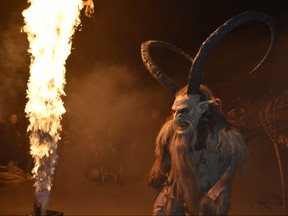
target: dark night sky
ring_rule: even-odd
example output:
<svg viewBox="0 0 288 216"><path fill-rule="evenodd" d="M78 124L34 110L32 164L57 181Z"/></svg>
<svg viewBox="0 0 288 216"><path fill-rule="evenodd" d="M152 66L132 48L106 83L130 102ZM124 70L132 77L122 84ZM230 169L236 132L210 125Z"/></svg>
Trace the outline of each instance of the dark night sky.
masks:
<svg viewBox="0 0 288 216"><path fill-rule="evenodd" d="M172 43L194 56L207 36L231 17L248 10L258 10L274 16L279 25L278 40L274 51L268 62L252 76L248 72L256 65L263 55L269 43L269 31L262 23L251 23L240 27L231 33L218 44L209 56L205 65L203 83L208 85L217 96L227 100L240 97L256 99L272 91L276 94L286 88L288 81L286 59L288 49L286 40L288 28L286 11L288 7L281 1L183 1L161 0L155 1L133 0L100 0L95 2L95 12L93 20L82 16L82 30L75 33L73 41L73 50L67 61L67 82L65 89L67 95L63 98L68 111L85 115L93 113L93 119L98 122L100 116L123 116L128 115L130 120L132 112L149 112L155 109L164 110L163 115L168 115L173 96L157 83L150 75L142 63L140 53L140 46L142 42L153 39L167 41ZM25 95L26 85L29 75L29 57L27 53L28 42L25 34L19 32L24 21L21 13L27 6L26 1L14 0L12 1L1 1L0 30L0 73L1 113L3 118L12 111L23 112L26 101ZM155 50L156 61L163 70L182 87L187 83L189 63L165 50ZM116 122L116 119L107 118L103 121ZM127 117L120 120L127 121ZM97 116L96 112L102 113Z"/></svg>
<svg viewBox="0 0 288 216"><path fill-rule="evenodd" d="M76 32L73 39L73 50L67 61L67 67L65 91L67 95L63 98L67 112L64 116L64 120L81 127L83 131L96 136L105 134L111 136L118 140L139 140L148 133L152 136L146 141L154 145L154 139L161 125L169 113L173 100L173 96L153 79L143 65L140 54L140 46L142 42L153 39L167 41L172 43L194 56L207 36L231 17L248 10L258 10L274 16L279 25L278 40L271 57L262 69L258 70L252 77L248 72L255 66L264 54L269 44L269 29L261 23L252 23L241 26L226 37L217 45L209 56L205 65L203 83L208 85L217 97L222 98L224 106L229 107L232 99L239 98L244 100L248 99L254 101L268 94L279 94L287 87L288 80L286 59L288 55L287 35L288 31L287 16L287 6L281 1L192 1L153 0L148 1L140 0L100 0L95 2L95 12L93 20L82 16L82 30ZM0 1L0 73L0 113L3 119L11 112L24 113L26 84L29 76L29 57L27 53L28 43L25 34L20 32L23 21L22 12L27 6L26 2L22 0ZM187 82L189 67L189 63L165 50L155 50L155 60L163 70L180 85L184 86Z"/></svg>
<svg viewBox="0 0 288 216"><path fill-rule="evenodd" d="M82 16L82 30L75 33L73 44L73 50L67 61L67 101L69 97L69 91L74 89L71 79L82 79L92 73L96 74L93 68L103 66L118 66L127 68L127 75L133 77L134 81L130 83L123 77L123 83L118 83L117 95L122 88L126 91L134 91L140 89L144 93L147 87L158 88L157 84L148 73L142 64L140 54L140 46L143 41L154 39L167 41L176 45L192 55L195 55L199 47L209 34L231 17L248 10L256 10L268 13L275 17L279 25L279 41L271 58L264 68L253 77L248 76L249 70L259 61L268 45L269 33L266 28L260 24L248 24L227 36L214 50L210 55L205 66L204 77L204 83L211 87L213 91L223 98L227 88L234 86L237 94L259 95L262 90L266 91L271 87L287 85L286 73L287 67L284 63L284 58L287 54L287 43L284 41L287 33L287 16L285 12L288 7L281 1L185 1L160 0L156 1L133 0L104 0L95 2L95 12L93 20ZM20 32L20 28L23 23L21 12L27 5L25 1L14 0L12 1L1 1L0 30L1 67L3 82L1 93L5 95L5 108L7 100L13 101L9 94L22 98L25 92L29 60L26 51L28 45L25 34ZM160 65L180 85L184 85L187 79L189 66L186 62L170 56L164 51L159 51L160 53L157 59ZM112 79L120 74L111 70L106 76ZM9 82L13 79L13 87ZM247 86L243 89L243 81ZM166 90L158 90L164 94ZM103 77L99 78L104 82Z"/></svg>

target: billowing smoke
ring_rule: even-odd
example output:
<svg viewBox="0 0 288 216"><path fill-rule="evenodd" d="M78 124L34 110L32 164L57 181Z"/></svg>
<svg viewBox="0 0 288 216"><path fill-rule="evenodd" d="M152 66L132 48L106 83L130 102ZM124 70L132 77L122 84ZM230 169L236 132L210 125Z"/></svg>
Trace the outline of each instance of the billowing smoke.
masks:
<svg viewBox="0 0 288 216"><path fill-rule="evenodd" d="M111 141L121 156L119 163L123 163L124 171L126 175L140 175L145 176L148 171L142 168L149 167L154 155L154 142L157 130L160 128L161 121L159 103L159 97L163 92L162 88L159 92L152 90L140 90L137 86L141 81L138 77L138 72L126 66L116 65L106 65L96 63L89 68L81 77L70 79L67 85L67 95L64 99L65 106L67 110L63 120L64 124L64 130L68 131L71 143L63 145L62 154L66 158L65 154L72 156L73 160L77 160L77 166L81 166L82 171L96 161L89 161L87 155L91 154L89 145L95 145L96 148L107 145ZM75 149L74 153L71 148ZM72 154L65 152L66 150Z"/></svg>
<svg viewBox="0 0 288 216"><path fill-rule="evenodd" d="M13 16L10 21L6 25L0 32L0 96L0 117L5 119L12 112L22 114L20 113L24 113L25 91L29 74L27 73L29 64L28 61L27 48L28 44L24 34L20 34L21 28L17 16Z"/></svg>

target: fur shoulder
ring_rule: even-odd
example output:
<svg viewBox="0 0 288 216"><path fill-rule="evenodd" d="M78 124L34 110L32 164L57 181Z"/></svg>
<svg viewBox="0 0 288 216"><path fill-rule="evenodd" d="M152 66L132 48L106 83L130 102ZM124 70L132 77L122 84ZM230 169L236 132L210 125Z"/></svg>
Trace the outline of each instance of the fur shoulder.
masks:
<svg viewBox="0 0 288 216"><path fill-rule="evenodd" d="M206 145L208 150L220 153L224 158L231 158L231 156L238 158L238 160L241 160L245 158L247 154L247 148L244 137L241 133L234 125L220 124L219 125L215 125L215 126L212 131L208 134L207 139L207 145Z"/></svg>

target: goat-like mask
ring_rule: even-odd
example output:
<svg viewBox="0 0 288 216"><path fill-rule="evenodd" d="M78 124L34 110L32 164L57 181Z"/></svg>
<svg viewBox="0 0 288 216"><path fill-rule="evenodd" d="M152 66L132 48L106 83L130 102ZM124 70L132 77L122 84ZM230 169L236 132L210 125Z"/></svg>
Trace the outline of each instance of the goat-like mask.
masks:
<svg viewBox="0 0 288 216"><path fill-rule="evenodd" d="M175 99L172 107L173 117L174 122L177 127L177 133L185 133L189 131L190 131L191 127L196 128L200 119L202 115L208 108L209 103L212 103L208 100L209 101L201 101L200 103L200 95L196 94L190 95L184 94L186 95L177 95Z"/></svg>

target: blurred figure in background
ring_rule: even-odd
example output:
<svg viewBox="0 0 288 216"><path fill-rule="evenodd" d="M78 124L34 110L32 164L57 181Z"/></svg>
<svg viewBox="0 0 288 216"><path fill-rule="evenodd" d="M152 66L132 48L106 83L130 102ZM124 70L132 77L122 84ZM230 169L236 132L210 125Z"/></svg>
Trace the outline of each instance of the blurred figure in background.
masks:
<svg viewBox="0 0 288 216"><path fill-rule="evenodd" d="M16 185L26 181L26 180L30 181L31 179L30 171L31 171L33 163L32 157L29 153L29 142L28 135L26 132L27 125L25 124L24 120L15 113L11 113L6 121L0 121L0 139L1 143L0 164L0 186L9 185Z"/></svg>
<svg viewBox="0 0 288 216"><path fill-rule="evenodd" d="M26 132L26 128L27 128L23 119L19 119L19 115L15 113L11 113L13 114L10 114L6 123L7 124L4 124L2 137L3 143L2 143L4 151L6 152L6 159L5 159L7 164L16 166L24 170L24 172L29 172L31 171L32 163L32 158L29 153L29 141L28 136Z"/></svg>

